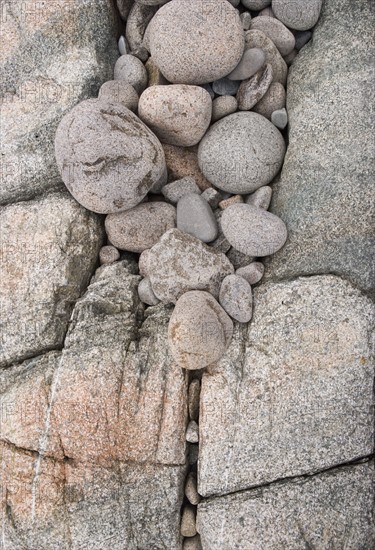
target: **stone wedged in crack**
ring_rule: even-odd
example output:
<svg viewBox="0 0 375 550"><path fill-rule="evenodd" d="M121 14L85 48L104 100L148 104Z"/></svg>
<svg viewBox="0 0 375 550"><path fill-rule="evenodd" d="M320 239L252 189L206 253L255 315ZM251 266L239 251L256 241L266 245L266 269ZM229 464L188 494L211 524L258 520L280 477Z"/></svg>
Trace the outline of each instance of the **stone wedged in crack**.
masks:
<svg viewBox="0 0 375 550"><path fill-rule="evenodd" d="M203 368L219 360L224 354L231 340L233 331L233 324L230 318L212 295L204 291L188 291L180 297L170 319L168 331L168 341L172 355L179 366L185 369L194 370Z"/></svg>
<svg viewBox="0 0 375 550"><path fill-rule="evenodd" d="M244 80L241 84L237 93L238 106L239 110L250 110L256 103L262 99L267 92L272 82L273 78L272 65L267 64L262 68L253 76L247 80Z"/></svg>
<svg viewBox="0 0 375 550"><path fill-rule="evenodd" d="M164 152L158 139L134 113L119 104L104 102L98 99L90 99L79 104L62 119L57 130L55 140L55 151L58 168L64 183L77 201L88 209L98 213L111 213L123 211L133 207L140 203L152 186L161 179L166 169Z"/></svg>
<svg viewBox="0 0 375 550"><path fill-rule="evenodd" d="M205 290L211 293L214 297L218 297L221 281L225 276L234 272L233 266L224 254L206 245L196 238L177 229L171 229L162 236L159 242L149 250L147 261L147 270L155 294L163 303L175 303L180 296L189 290Z"/></svg>
<svg viewBox="0 0 375 550"><path fill-rule="evenodd" d="M236 274L232 274L224 278L220 289L219 302L228 315L238 322L245 323L249 322L252 316L252 294L251 287L247 280Z"/></svg>
<svg viewBox="0 0 375 550"><path fill-rule="evenodd" d="M174 206L163 202L146 202L126 211L107 215L105 222L105 227L110 243L122 250L139 253L152 247L166 231L176 226L176 210Z"/></svg>
<svg viewBox="0 0 375 550"><path fill-rule="evenodd" d="M266 53L266 63L268 63L272 66L273 76L273 82L279 82L285 86L286 84L288 69L287 65L276 46L269 37L259 30L250 30L245 33L246 48L260 48Z"/></svg>

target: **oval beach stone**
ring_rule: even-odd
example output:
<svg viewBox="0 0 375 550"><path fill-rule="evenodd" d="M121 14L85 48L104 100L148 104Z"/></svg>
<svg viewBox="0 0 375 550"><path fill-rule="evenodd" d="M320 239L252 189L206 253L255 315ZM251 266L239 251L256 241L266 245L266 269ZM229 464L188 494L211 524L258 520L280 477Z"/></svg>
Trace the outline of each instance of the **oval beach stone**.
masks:
<svg viewBox="0 0 375 550"><path fill-rule="evenodd" d="M252 316L252 293L250 284L245 279L238 275L234 274L228 276L223 280L220 291L219 300L220 304L227 313L235 320L242 323L246 323L249 322Z"/></svg>
<svg viewBox="0 0 375 550"><path fill-rule="evenodd" d="M218 228L215 216L208 202L198 194L190 193L184 195L179 201L177 205L177 228L197 238L206 243L215 240L218 234Z"/></svg>

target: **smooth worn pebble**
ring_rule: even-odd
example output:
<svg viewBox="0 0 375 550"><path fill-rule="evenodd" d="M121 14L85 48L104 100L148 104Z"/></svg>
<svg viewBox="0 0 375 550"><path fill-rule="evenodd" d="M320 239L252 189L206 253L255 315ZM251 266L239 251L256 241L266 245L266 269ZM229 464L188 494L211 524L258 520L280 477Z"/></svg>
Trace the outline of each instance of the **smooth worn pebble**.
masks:
<svg viewBox="0 0 375 550"><path fill-rule="evenodd" d="M227 253L227 257L230 261L236 270L247 265L255 260L254 256L250 256L239 251L232 247L231 247L229 251Z"/></svg>
<svg viewBox="0 0 375 550"><path fill-rule="evenodd" d="M208 246L198 239L177 229L173 229L164 234L158 243L152 247L149 253L148 264L149 276L156 296L165 303L175 303L182 294L190 290L206 290L218 298L221 280L227 275L234 272L233 266L224 254Z"/></svg>
<svg viewBox="0 0 375 550"><path fill-rule="evenodd" d="M151 53L164 76L172 83L199 84L209 83L226 75L237 65L242 55L244 47L244 39L242 26L238 12L227 0L217 0L213 3L194 0L173 0L160 8L151 21L149 33L149 41Z"/></svg>
<svg viewBox="0 0 375 550"><path fill-rule="evenodd" d="M323 0L292 0L272 0L272 8L276 17L288 27L292 29L301 31L311 29L317 23L320 13Z"/></svg>
<svg viewBox="0 0 375 550"><path fill-rule="evenodd" d="M192 537L197 534L196 527L196 513L194 508L190 505L186 505L182 510L181 529L181 535L184 537Z"/></svg>
<svg viewBox="0 0 375 550"><path fill-rule="evenodd" d="M252 316L252 292L251 287L245 279L235 274L227 276L223 281L220 290L219 300L220 304L227 313L235 320L242 323L246 323L249 322Z"/></svg>
<svg viewBox="0 0 375 550"><path fill-rule="evenodd" d="M132 55L123 55L115 62L114 73L114 80L119 80L124 81L133 86L137 93L141 94L147 85L148 79L147 72L142 62L136 57Z"/></svg>
<svg viewBox="0 0 375 550"><path fill-rule="evenodd" d="M177 228L197 238L206 243L213 241L217 237L218 233L217 223L215 217L211 208L205 199L194 193L186 194L178 201L177 208Z"/></svg>
<svg viewBox="0 0 375 550"><path fill-rule="evenodd" d="M285 244L287 237L287 230L283 221L272 213L248 204L236 204L226 209L223 213L222 220L222 227L224 234L232 246L237 250L247 255L258 257L268 256L275 253Z"/></svg>
<svg viewBox="0 0 375 550"><path fill-rule="evenodd" d="M238 81L231 80L227 77L225 77L220 79L213 82L212 84L212 88L215 94L222 96L231 95L236 95L240 84L240 82Z"/></svg>
<svg viewBox="0 0 375 550"><path fill-rule="evenodd" d="M286 147L282 135L271 122L259 114L252 112L239 112L228 116L212 125L200 143L198 151L198 159L201 170L206 177L215 187L232 194L249 194L258 188L271 182L281 167L284 157Z"/></svg>
<svg viewBox="0 0 375 550"><path fill-rule="evenodd" d="M265 95L261 99L261 100L254 105L253 110L257 113L271 120L271 116L273 111L284 108L286 104L286 94L284 86L278 82L272 82Z"/></svg>
<svg viewBox="0 0 375 550"><path fill-rule="evenodd" d="M139 97L133 86L125 82L118 80L112 80L110 81L106 81L101 87L99 91L98 98L105 101L121 103L124 106L134 112L137 110L138 105Z"/></svg>
<svg viewBox="0 0 375 550"><path fill-rule="evenodd" d="M176 226L176 210L174 206L163 202L147 202L139 205L127 211L108 215L105 220L105 226L109 241L115 246L122 250L139 253L152 247L166 231Z"/></svg>
<svg viewBox="0 0 375 550"><path fill-rule="evenodd" d="M211 207L213 209L217 208L219 204L223 197L222 197L221 193L212 187L210 187L203 191L201 195L208 203Z"/></svg>
<svg viewBox="0 0 375 550"><path fill-rule="evenodd" d="M264 272L264 265L260 262L253 262L248 265L240 268L236 270L236 275L237 275L245 279L250 285L254 285L258 283L262 279Z"/></svg>
<svg viewBox="0 0 375 550"><path fill-rule="evenodd" d="M310 31L296 31L295 34L295 48L298 52L300 50L311 40L312 36L312 32Z"/></svg>
<svg viewBox="0 0 375 550"><path fill-rule="evenodd" d="M282 56L289 54L295 48L295 38L292 32L280 21L273 17L259 16L251 20L250 30L257 30L261 31L272 40Z"/></svg>
<svg viewBox="0 0 375 550"><path fill-rule="evenodd" d="M244 80L249 78L257 73L265 64L266 60L266 56L264 52L259 48L249 48L245 50L243 55L238 65L227 77L231 80Z"/></svg>
<svg viewBox="0 0 375 550"><path fill-rule="evenodd" d="M285 108L279 110L277 110L272 113L271 118L272 123L279 129L283 129L287 126L288 122L288 116L287 112Z"/></svg>
<svg viewBox="0 0 375 550"><path fill-rule="evenodd" d="M188 425L186 433L186 441L192 443L198 443L199 439L199 430L197 422L191 420Z"/></svg>
<svg viewBox="0 0 375 550"><path fill-rule="evenodd" d="M248 196L245 201L246 203L268 211L272 196L272 187L268 186L261 187L253 193Z"/></svg>
<svg viewBox="0 0 375 550"><path fill-rule="evenodd" d="M237 100L235 97L228 95L224 96L221 96L215 99L212 103L212 123L213 123L235 112L236 112L238 105Z"/></svg>
<svg viewBox="0 0 375 550"><path fill-rule="evenodd" d="M161 73L155 62L151 56L147 61L145 65L148 77L148 87L155 86L163 86L168 85L168 81L165 78Z"/></svg>
<svg viewBox="0 0 375 550"><path fill-rule="evenodd" d="M259 48L263 50L266 56L266 63L268 63L272 66L273 76L273 82L279 82L285 86L287 78L288 67L276 46L262 31L256 30L250 30L245 32L246 48Z"/></svg>
<svg viewBox="0 0 375 550"><path fill-rule="evenodd" d="M270 6L261 10L258 15L259 16L275 17L271 6Z"/></svg>
<svg viewBox="0 0 375 550"><path fill-rule="evenodd" d="M256 74L249 79L242 82L237 95L238 106L239 110L250 110L259 101L263 98L271 84L273 77L272 67L270 64L266 64L263 68L259 70Z"/></svg>
<svg viewBox="0 0 375 550"><path fill-rule="evenodd" d="M180 297L171 316L168 329L168 339L171 352L174 359L181 367L190 370L201 369L219 360L224 354L231 341L233 330L233 324L230 318L210 293L201 291L189 291Z"/></svg>
<svg viewBox="0 0 375 550"><path fill-rule="evenodd" d="M108 245L101 247L99 254L99 260L101 265L105 265L110 264L115 262L120 259L120 254L117 248L113 246L109 245Z"/></svg>
<svg viewBox="0 0 375 550"><path fill-rule="evenodd" d="M199 416L200 397L201 385L200 380L195 379L190 382L188 393L188 408L189 416L191 420L197 420Z"/></svg>
<svg viewBox="0 0 375 550"><path fill-rule="evenodd" d="M186 482L185 487L185 495L191 504L195 506L198 505L201 500L201 497L198 492L197 487L197 477L195 473L191 472L189 472Z"/></svg>
<svg viewBox="0 0 375 550"><path fill-rule="evenodd" d="M154 184L160 180L166 170L165 156L159 140L135 114L119 103L112 103L98 99L90 99L80 103L64 116L57 129L55 140L55 153L58 168L63 181L74 198L87 209L102 214L124 211L139 204Z"/></svg>
<svg viewBox="0 0 375 550"><path fill-rule="evenodd" d="M242 23L242 26L244 30L249 30L252 18L250 13L248 12L244 12L240 14L240 19Z"/></svg>
<svg viewBox="0 0 375 550"><path fill-rule="evenodd" d="M140 97L138 108L139 117L158 137L161 141L172 145L188 147L197 144L205 133L211 121L212 109L212 102L208 92L197 86L177 85L154 86L147 89Z"/></svg>
<svg viewBox="0 0 375 550"><path fill-rule="evenodd" d="M145 249L140 255L138 262L139 271L140 275L146 278L148 275L148 265L149 249Z"/></svg>
<svg viewBox="0 0 375 550"><path fill-rule="evenodd" d="M220 209L223 210L232 205L233 204L239 203L243 203L244 201L241 195L233 195L233 196L220 202L219 205Z"/></svg>
<svg viewBox="0 0 375 550"><path fill-rule="evenodd" d="M186 178L182 178L166 185L162 188L162 192L163 196L173 204L177 204L178 202L184 195L194 193L201 194L201 191L197 185L194 178L189 176L184 177Z"/></svg>
<svg viewBox="0 0 375 550"><path fill-rule="evenodd" d="M130 49L124 36L122 35L121 35L118 41L118 47L120 55L124 55L128 54Z"/></svg>
<svg viewBox="0 0 375 550"><path fill-rule="evenodd" d="M183 550L202 550L201 540L199 535L197 533L197 535L191 538L186 538L183 542Z"/></svg>
<svg viewBox="0 0 375 550"><path fill-rule="evenodd" d="M147 278L143 278L140 282L138 286L138 294L141 301L146 304L149 305L154 306L152 305L157 305L160 301L155 295L152 288L150 280Z"/></svg>
<svg viewBox="0 0 375 550"><path fill-rule="evenodd" d="M162 145L165 155L169 177L169 182L189 176L193 177L201 190L205 190L211 186L200 170L198 162L198 147L187 148L183 147L179 147L171 145L164 144Z"/></svg>

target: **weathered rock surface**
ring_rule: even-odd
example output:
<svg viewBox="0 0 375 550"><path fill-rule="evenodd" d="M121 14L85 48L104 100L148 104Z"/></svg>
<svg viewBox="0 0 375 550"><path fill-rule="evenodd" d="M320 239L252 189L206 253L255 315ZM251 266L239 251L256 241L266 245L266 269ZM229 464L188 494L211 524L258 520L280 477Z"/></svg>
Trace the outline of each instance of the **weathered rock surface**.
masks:
<svg viewBox="0 0 375 550"><path fill-rule="evenodd" d="M276 550L308 548L337 548L363 549L372 548L375 542L373 530L372 506L374 495L372 480L375 471L372 462L348 467L340 468L308 478L299 478L244 492L203 502L198 508L197 526L204 550L216 550L222 548L228 550L250 550L269 549Z"/></svg>
<svg viewBox="0 0 375 550"><path fill-rule="evenodd" d="M44 3L15 0L2 4L1 35L3 44L0 55L2 88L1 115L1 153L2 157L0 200L1 204L23 200L28 200L45 191L63 188L54 157L53 141L57 126L64 114L80 101L96 94L101 84L111 78L114 63L118 55L115 37L115 22L113 6L106 0L81 2L77 1Z"/></svg>
<svg viewBox="0 0 375 550"><path fill-rule="evenodd" d="M320 273L335 273L349 279L365 291L373 291L375 278L373 258L374 253L373 223L375 214L373 205L371 166L374 153L373 143L369 136L369 123L374 96L371 80L373 61L368 45L371 40L374 17L369 2L352 3L348 0L327 0L324 4L320 20L314 33L314 40L305 46L291 68L288 87L289 146L280 182L275 184L272 210L286 222L289 232L288 244L271 261L271 265L266 274L278 279ZM354 30L349 38L347 31L348 26Z"/></svg>
<svg viewBox="0 0 375 550"><path fill-rule="evenodd" d="M190 290L206 290L218 298L221 280L227 275L233 273L233 267L224 254L204 244L200 240L177 229L172 229L163 235L159 242L150 249L148 256L148 272L155 295L162 301L168 303L175 303L182 294Z"/></svg>
<svg viewBox="0 0 375 550"><path fill-rule="evenodd" d="M68 195L52 194L42 199L5 206L0 211L1 285L0 295L1 309L0 331L1 335L0 350L0 365L6 365L43 352L50 349L61 347L67 327L73 304L77 300L87 284L95 265L103 237L101 228L98 218L81 207Z"/></svg>
<svg viewBox="0 0 375 550"><path fill-rule="evenodd" d="M129 209L140 203L150 189L162 179L166 169L164 153L159 140L143 122L131 111L118 103L111 103L97 99L90 99L79 104L62 119L57 130L55 140L55 151L58 168L65 185L77 201L88 209L98 213L114 213Z"/></svg>
<svg viewBox="0 0 375 550"><path fill-rule="evenodd" d="M274 284L263 284L254 290L254 313L248 331L236 324L232 343L223 359L217 363L215 370L203 376L201 394L198 492L203 496L228 493L248 488L282 478L316 472L372 453L374 432L372 409L374 401L372 389L374 369L370 341L374 320L372 303L349 283L337 277L327 275Z"/></svg>

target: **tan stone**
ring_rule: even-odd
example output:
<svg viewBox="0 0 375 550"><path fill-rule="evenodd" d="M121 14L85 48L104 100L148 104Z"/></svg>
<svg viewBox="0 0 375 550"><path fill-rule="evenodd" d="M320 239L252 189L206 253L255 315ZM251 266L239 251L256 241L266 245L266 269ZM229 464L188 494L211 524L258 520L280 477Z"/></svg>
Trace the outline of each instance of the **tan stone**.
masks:
<svg viewBox="0 0 375 550"><path fill-rule="evenodd" d="M163 144L164 151L169 175L168 180L170 182L189 176L193 177L201 190L205 190L211 186L210 182L206 179L199 168L197 154L197 147L184 148L171 145Z"/></svg>

